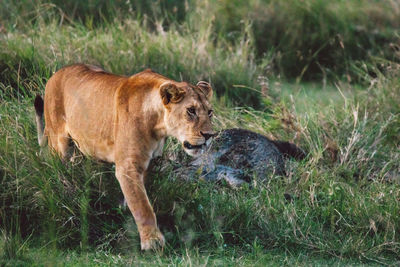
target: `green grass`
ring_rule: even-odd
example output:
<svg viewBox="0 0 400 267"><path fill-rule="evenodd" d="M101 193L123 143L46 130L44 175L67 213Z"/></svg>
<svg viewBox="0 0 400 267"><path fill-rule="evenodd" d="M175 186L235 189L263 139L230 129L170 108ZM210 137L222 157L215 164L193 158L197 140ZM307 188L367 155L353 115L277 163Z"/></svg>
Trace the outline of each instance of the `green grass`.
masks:
<svg viewBox="0 0 400 267"><path fill-rule="evenodd" d="M388 55L385 47L398 37L392 12L375 20L389 26L380 44L374 41L371 27L362 16L381 12L389 5L374 1L375 9L342 1L325 2L308 0L302 5L272 1L237 2L241 9L231 9L229 1L188 1L189 9L172 1L161 7L146 1L130 12L129 3L107 2L115 11L104 13L106 4L98 10L89 4L71 2L64 6L56 1L58 8L43 1L6 2L0 9L0 23L3 27L0 37L0 255L0 265L183 265L254 266L277 265L367 265L398 264L400 259L400 136L400 69L396 53ZM74 163L64 164L46 149L40 151L36 139L32 98L38 93L42 94L47 80L59 67L76 62L85 62L99 65L112 72L128 75L149 67L173 79L195 82L201 79L210 80L216 91L214 129L242 127L276 138L294 142L311 154L302 162L288 161L288 177L270 177L266 183L253 183L240 189L199 181L187 182L173 176L170 166L154 167L147 188L167 243L163 253L142 253L139 248L139 237L131 214L121 206L122 195L112 166L82 156ZM333 54L325 60L333 66L321 64L324 52L314 53L322 39L327 40L340 32L347 52ZM260 27L267 27L265 35L280 38L267 30L275 31L273 22L287 29L278 43L266 43L267 50L260 50ZM178 144L171 138L164 150L164 159L182 153ZM345 27L364 24L365 31L361 37ZM352 52L355 46L372 52L363 58ZM320 77L308 83L283 78L306 77ZM303 63L289 56L297 50L306 59ZM251 12L263 13L267 8L271 15L267 21ZM286 14L299 14L303 15L282 21ZM285 200L284 194L291 194L292 201ZM327 44L328 52L335 48L333 44ZM300 28L304 29L303 35L295 33ZM364 36L373 39L361 43ZM317 61L321 69L312 67ZM74 5L82 5L75 12ZM298 64L294 70L289 64ZM298 39L310 37L310 41Z"/></svg>
<svg viewBox="0 0 400 267"><path fill-rule="evenodd" d="M297 142L312 154L308 161L297 163L293 162L289 167L289 177L271 178L267 184L254 184L252 188L232 189L202 182L188 183L169 176L168 168L155 172L152 182L148 186L161 227L168 241L166 254L200 250L210 253L210 248L225 261L223 253L226 247L246 253L249 247L257 247L261 254L273 250L288 251L294 255L309 254L322 257L350 258L360 258L364 261L393 262L399 253L398 229L400 208L399 203L400 190L398 176L399 161L398 142L395 138L399 127L399 117L384 109L368 116L366 107L373 110L374 106L365 97L361 103L345 98L346 105L326 106L324 102L315 104L317 112L297 114L290 111L281 103L271 115L249 109L242 109L239 114L230 108L217 110L217 127L243 126L251 128L258 125L257 131L263 132L267 129L273 129L272 133L285 139L297 138ZM4 246L4 255L12 259L23 253L24 249L6 253L6 248L16 250L26 242L40 248L91 250L97 247L113 253L139 254L139 239L129 212L121 210L119 204L122 197L111 167L82 158L80 163L63 165L60 160L44 153L40 156L36 140L33 118L32 99L18 101L4 98L1 108L1 132L0 159L2 170L1 212L4 234L12 238ZM176 146L171 143L165 153L176 153ZM287 192L294 197L294 202L287 202L283 196ZM276 125L276 119L285 123ZM295 120L288 124L288 118Z"/></svg>
<svg viewBox="0 0 400 267"><path fill-rule="evenodd" d="M120 21L90 30L78 23L73 25L60 26L55 19L46 24L39 24L29 29L12 31L2 38L2 45L4 50L0 52L0 71L2 69L3 83L12 85L11 92L4 90L6 93L16 95L14 87L18 87L18 94L27 95L40 91L44 86L45 82L55 70L67 64L82 62L98 65L112 72L126 75L130 75L149 67L162 74L177 80L187 80L194 83L200 80L209 80L213 83L217 96L224 96L231 103L260 107L259 91L260 87L256 79L261 74L260 69L254 62L252 49L246 41L240 45L220 44L213 44L211 33L208 29L193 32L172 27L166 32L162 30L154 32L145 29L138 20L128 20ZM245 85L253 89L234 87L236 85Z"/></svg>
<svg viewBox="0 0 400 267"><path fill-rule="evenodd" d="M186 35L187 31L207 34L207 39L215 43L229 43L234 46L246 42L252 46L257 57L267 58L268 67L261 70L265 72L276 71L282 76L299 80L346 79L360 82L359 68L365 65L370 66L376 57L398 62L399 48L400 9L397 1L377 1L373 0L341 1L308 0L304 1L290 0L285 1L273 0L253 0L245 1L219 0L155 1L151 0L145 1L132 0L126 1L107 1L99 0L81 1L37 0L13 1L5 0L0 9L1 23L6 30L25 29L31 25L46 24L54 20L57 25L72 25L79 23L90 29L101 28L114 22L135 19L141 22L141 26L153 31L174 29ZM195 46L200 47L204 44L200 43Z"/></svg>
<svg viewBox="0 0 400 267"><path fill-rule="evenodd" d="M261 266L326 266L381 266L380 262L372 262L368 264L364 264L359 261L354 259L324 258L314 256L300 253L296 254L273 250L265 252L260 251L257 247L249 247L247 252L239 251L228 248L223 251L218 252L214 252L194 250L183 250L178 253L169 254L161 253L156 254L144 253L138 253L134 255L112 254L108 252L102 251L86 253L78 253L74 251L49 251L45 249L30 249L27 253L25 258L8 261L4 266L49 266L143 266Z"/></svg>

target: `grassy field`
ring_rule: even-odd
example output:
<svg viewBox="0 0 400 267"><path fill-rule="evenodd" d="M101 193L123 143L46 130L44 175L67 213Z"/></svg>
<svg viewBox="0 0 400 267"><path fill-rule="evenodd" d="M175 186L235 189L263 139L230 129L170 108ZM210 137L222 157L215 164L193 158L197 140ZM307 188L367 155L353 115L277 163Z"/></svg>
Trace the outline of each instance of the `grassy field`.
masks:
<svg viewBox="0 0 400 267"><path fill-rule="evenodd" d="M287 265L398 265L400 261L400 111L400 6L397 1L328 1L316 0L294 1L258 0L242 1L67 1L50 1L39 0L11 1L5 0L0 7L0 213L0 265L78 265L87 266L110 265L246 266ZM266 183L256 183L237 189L202 181L186 182L172 175L170 166L154 167L147 188L167 244L163 252L145 253L140 251L139 237L131 214L121 206L122 195L112 166L82 156L74 163L65 164L46 150L40 151L36 138L33 103L36 94L43 94L46 81L59 67L76 62L96 64L112 72L128 75L149 67L173 79L195 82L202 79L211 81L217 96L213 102L215 113L215 130L241 126L274 138L292 141L310 153L306 160L287 162L287 177L271 176ZM163 158L180 152L179 145L171 138L164 149Z"/></svg>

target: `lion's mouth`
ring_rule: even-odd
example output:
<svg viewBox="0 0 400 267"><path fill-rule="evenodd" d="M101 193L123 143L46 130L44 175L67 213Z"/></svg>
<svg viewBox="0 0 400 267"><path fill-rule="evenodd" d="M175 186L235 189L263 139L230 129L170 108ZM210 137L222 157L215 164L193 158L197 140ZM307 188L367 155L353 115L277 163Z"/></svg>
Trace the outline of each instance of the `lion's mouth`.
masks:
<svg viewBox="0 0 400 267"><path fill-rule="evenodd" d="M193 145L188 142L189 141L184 141L183 146L185 147L183 148L190 149L200 149L206 146L206 143L204 143L200 145Z"/></svg>

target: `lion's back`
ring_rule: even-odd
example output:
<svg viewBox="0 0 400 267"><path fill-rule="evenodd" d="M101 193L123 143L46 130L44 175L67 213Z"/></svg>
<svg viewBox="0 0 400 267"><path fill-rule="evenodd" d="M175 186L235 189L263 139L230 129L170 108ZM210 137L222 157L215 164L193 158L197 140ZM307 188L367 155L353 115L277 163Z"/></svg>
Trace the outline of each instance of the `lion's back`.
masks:
<svg viewBox="0 0 400 267"><path fill-rule="evenodd" d="M57 143L57 138L53 138L52 136L68 135L79 144L80 150L85 153L103 159L109 156L100 156L112 154L108 148L113 141L114 109L114 97L115 93L119 87L128 78L109 73L98 67L81 64L74 64L63 68L57 71L48 81L46 85L44 104L46 128L45 129L46 135L50 136L50 145ZM95 148L100 146L106 147L105 152L100 154Z"/></svg>

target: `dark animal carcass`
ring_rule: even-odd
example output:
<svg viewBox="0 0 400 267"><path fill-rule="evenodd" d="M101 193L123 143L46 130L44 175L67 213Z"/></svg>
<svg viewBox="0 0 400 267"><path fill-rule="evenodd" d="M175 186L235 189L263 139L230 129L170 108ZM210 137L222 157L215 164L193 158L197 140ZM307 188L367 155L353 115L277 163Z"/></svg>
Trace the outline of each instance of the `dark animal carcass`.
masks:
<svg viewBox="0 0 400 267"><path fill-rule="evenodd" d="M244 182L248 182L254 177L263 180L274 174L279 175L285 175L285 165L284 158L291 157L298 159L302 159L307 156L302 150L292 143L280 141L273 141L264 136L248 130L240 129L227 129L219 132L214 138L211 145L207 151L199 157L184 165L175 168L174 173L177 177L188 179L197 178L204 179L208 181L219 181L224 180L232 186L238 186Z"/></svg>

